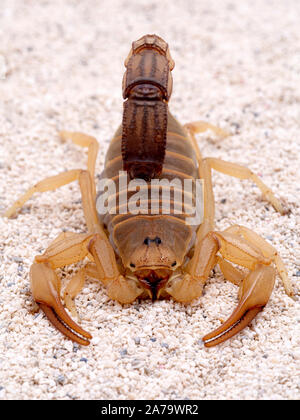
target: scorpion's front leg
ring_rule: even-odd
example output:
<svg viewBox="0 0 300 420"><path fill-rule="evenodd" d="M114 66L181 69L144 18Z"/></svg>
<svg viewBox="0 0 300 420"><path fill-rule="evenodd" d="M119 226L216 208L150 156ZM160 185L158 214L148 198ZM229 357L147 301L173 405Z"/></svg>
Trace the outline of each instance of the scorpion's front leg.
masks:
<svg viewBox="0 0 300 420"><path fill-rule="evenodd" d="M245 328L265 306L268 301L274 286L276 271L273 266L266 266L258 264L254 271L252 271L246 276L241 285L240 296L241 294L240 300L238 305L229 318L217 329L203 337L204 342L206 347L211 347L223 342L232 337Z"/></svg>
<svg viewBox="0 0 300 420"><path fill-rule="evenodd" d="M193 257L185 269L182 276L171 278L167 285L166 290L175 300L182 302L189 302L201 296L203 287L212 269L216 263L216 254L219 249L219 244L213 233L211 232L200 241L198 245L196 245Z"/></svg>
<svg viewBox="0 0 300 420"><path fill-rule="evenodd" d="M242 226L236 225L232 225L224 231L230 233L241 236L242 237L249 242L260 249L264 256L272 260L276 266L279 274L283 283L286 292L291 298L293 295L293 291L291 283L288 274L287 270L280 256L275 248L264 239L256 233L248 228Z"/></svg>
<svg viewBox="0 0 300 420"><path fill-rule="evenodd" d="M139 286L138 281L133 279L124 277L119 271L116 261L114 252L107 238L102 237L97 233L91 241L89 245L89 251L93 256L96 264L98 275L94 275L103 282L106 287L108 296L112 299L124 304L133 302L144 290Z"/></svg>
<svg viewBox="0 0 300 420"><path fill-rule="evenodd" d="M93 257L97 270L92 271L92 277L99 279L107 287L108 295L113 299L117 300L122 303L128 303L134 301L138 295L142 294L142 290L134 280L125 278L120 274L117 266L113 250L106 237L99 234L86 234L64 233L58 239L53 242L43 255L36 256L30 272L31 282L31 289L35 300L39 305L53 325L67 337L83 345L88 345L91 338L90 334L84 330L69 317L62 304L60 298L60 280L54 270L63 266L79 262L89 255ZM65 292L65 302L72 313L76 312L73 304L73 300L80 291L84 282L84 276L91 275L91 271L88 267L87 269L81 269L79 273L72 278Z"/></svg>
<svg viewBox="0 0 300 420"><path fill-rule="evenodd" d="M201 290L207 279L211 270L217 262L222 261L217 255L218 251L226 259L251 270L251 272L242 280L241 273L228 263L222 264L222 268L226 277L233 276L230 280L234 283L240 283L240 300L237 307L229 318L221 327L204 337L203 340L207 347L216 345L226 340L239 332L249 324L259 311L261 311L268 301L274 285L275 277L275 269L270 266L272 259L264 256L256 246L241 237L225 232L221 233L217 232L210 232L205 237L196 247L195 252L193 257L185 269L186 273L183 277L179 277L170 282L166 290L170 294L177 300L183 302L187 302L201 295Z"/></svg>
<svg viewBox="0 0 300 420"><path fill-rule="evenodd" d="M30 272L31 288L34 299L39 305L53 325L60 331L69 338L83 345L88 345L91 338L90 334L84 330L71 319L65 310L61 302L60 297L61 282L54 270L65 265L75 263L80 261L86 257L88 253L87 245L93 235L87 234L64 233L57 238L42 255L35 257L35 261L31 268Z"/></svg>
<svg viewBox="0 0 300 420"><path fill-rule="evenodd" d="M276 271L271 265L273 259L263 253L256 243L251 242L238 235L226 232L218 232L212 233L219 244L219 252L225 259L249 269L250 271L242 281L240 278L239 304L228 319L218 328L204 337L205 346L210 347L221 343L230 338L245 328L264 307L267 303L269 299L274 286ZM220 267L224 272L226 279L230 275L230 271L235 268L229 264L225 265L221 263ZM222 262L219 258L217 262Z"/></svg>

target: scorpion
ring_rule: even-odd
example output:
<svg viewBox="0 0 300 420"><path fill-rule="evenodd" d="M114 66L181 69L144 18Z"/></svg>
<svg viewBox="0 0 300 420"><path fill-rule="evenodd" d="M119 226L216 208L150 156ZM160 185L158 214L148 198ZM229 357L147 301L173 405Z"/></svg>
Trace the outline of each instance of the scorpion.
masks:
<svg viewBox="0 0 300 420"><path fill-rule="evenodd" d="M32 187L7 210L4 216L11 217L37 192L51 191L74 181L79 181L83 208L87 229L87 233L62 232L50 245L42 255L36 256L30 271L31 290L34 299L52 324L68 338L82 345L89 345L92 336L73 320L77 315L75 298L82 289L87 278L98 280L105 286L109 297L123 304L130 304L138 298L172 298L178 302L187 303L200 297L213 268L218 265L225 279L239 286L239 303L229 318L216 329L203 337L204 346L210 347L223 342L243 330L267 304L274 286L277 268L287 294L292 297L293 293L285 265L274 247L249 228L234 224L223 231L215 231L215 206L212 182L212 170L241 179L252 180L278 213L285 214L285 208L259 177L246 167L214 158L202 158L195 134L211 130L217 135L225 137L229 134L222 129L203 121L188 123L182 126L169 111L168 104L172 91L172 71L175 65L166 42L160 36L147 34L133 43L125 63L126 69L122 84L124 102L122 123L110 142L101 179L108 179L120 188L107 194L106 198L116 204L114 210L103 214L98 212L95 178L95 167L99 144L96 138L79 132L61 131L60 136L63 141L70 140L75 144L88 149L87 169L70 170L42 180ZM149 191L153 179L171 181L175 178L183 181L200 179L204 185L202 197L203 213L201 222L192 225L187 222L188 212L179 212L175 184L171 201L172 207L168 213L164 211L161 198L155 200L156 212L130 212L125 204L120 204L130 182L137 180L144 181L139 191ZM64 302L71 315L66 311L61 299L61 282L56 269L85 260L87 256L89 260L71 279L64 290ZM195 204L195 189L193 185L191 198ZM145 210L150 209L154 201L149 200ZM163 184L158 187L161 194L164 188Z"/></svg>

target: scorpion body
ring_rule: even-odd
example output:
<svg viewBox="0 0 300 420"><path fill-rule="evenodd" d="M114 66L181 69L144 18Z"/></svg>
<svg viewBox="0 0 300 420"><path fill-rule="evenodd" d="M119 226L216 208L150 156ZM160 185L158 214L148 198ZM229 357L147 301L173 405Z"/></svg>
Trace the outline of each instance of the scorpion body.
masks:
<svg viewBox="0 0 300 420"><path fill-rule="evenodd" d="M181 266L189 250L195 241L196 225L191 226L185 223L186 217L182 210L182 197L179 190L179 203L176 191L170 192L171 205L166 215L160 195L155 199L151 197L150 181L154 178L171 182L175 179L183 186L185 179L196 180L198 173L198 164L196 154L187 132L173 116L168 109L168 101L172 92L172 78L171 71L174 67L174 63L170 55L167 43L157 36L146 36L134 43L125 64L127 68L123 80L124 111L122 124L114 135L107 152L104 171L102 176L112 180L119 189L115 197L107 197L116 204L112 214L108 212L101 218L110 235L110 239L124 266L134 271L153 300L161 295L165 295L163 288L177 266ZM127 201L135 194L134 190L127 195L128 181L137 178L146 180L149 185L145 185L147 200L146 207L147 215L128 212ZM126 195L125 210L121 208L118 198ZM129 174L125 183L120 180L124 169ZM155 214L151 212L156 204ZM157 184L158 194L161 188Z"/></svg>
<svg viewBox="0 0 300 420"><path fill-rule="evenodd" d="M164 210L161 198L155 203L151 198L150 186L148 186L146 194L149 198L146 207L149 214L140 214L136 215L131 213L120 214L120 209L118 205L113 214L106 213L102 220L110 235L110 239L125 265L138 270L141 278L146 274L143 270L149 270L146 279L151 274L150 286L155 281L157 287L163 283L159 283L159 278L162 274L162 270L166 270L165 277L171 274L170 267L181 266L187 253L195 241L195 232L198 226L185 224L186 215L181 211L182 199L176 204L176 191L170 193L170 209L167 214L163 214ZM169 112L167 125L165 159L158 180L167 180L171 182L175 178L183 184L185 179L195 180L198 172L196 156L190 140L182 127ZM119 188L119 176L123 169L123 165L121 153L121 126L112 141L107 153L104 176L113 180ZM156 214L151 214L151 207L157 204ZM126 194L130 177L124 185L124 194ZM158 291L152 287L153 294L152 299L156 297ZM134 195L134 191L128 191L128 200ZM123 192L118 188L118 197ZM159 269L159 275L154 274Z"/></svg>
<svg viewBox="0 0 300 420"><path fill-rule="evenodd" d="M31 288L34 298L53 325L69 338L83 345L88 345L92 336L75 323L66 312L60 298L60 280L54 269L80 261L87 257L91 260L71 280L64 291L64 301L73 316L77 316L74 300L82 288L86 277L97 279L105 285L109 297L122 303L131 303L138 297L149 297L153 300L169 296L180 302L188 302L201 296L203 287L216 263L226 279L239 286L239 304L228 319L218 329L202 338L207 347L221 343L245 328L267 303L274 285L276 272L275 264L287 292L291 297L292 291L286 269L278 253L272 246L250 229L238 225L230 226L223 232L215 231L214 220L215 208L211 174L212 170L242 179L248 179L254 182L277 211L285 215L283 207L270 189L250 170L240 165L213 158L202 158L195 135L209 129L222 136L228 135L224 131L205 122L196 122L182 125L173 117L168 108L173 85L171 72L174 66L167 43L156 35L146 35L133 43L125 63L126 71L123 80L123 119L109 146L101 180L115 184L115 189L106 193L106 201L112 205L106 213L100 213L94 178L98 144L95 138L84 134L64 131L60 133L62 140L70 139L77 145L88 148L88 161L87 170L80 169L64 172L54 177L46 178L27 191L4 215L10 217L36 192L49 191L77 180L80 185L84 213L87 226L87 233L64 232L56 238L42 255L36 256L30 272ZM200 200L203 206L203 219L192 224L186 222L199 202L196 185L200 179L205 188ZM182 185L187 181L191 181L190 200L187 206L182 207L182 193L174 179ZM129 186L138 180L143 181L139 186L139 206L130 212L129 204L135 197L136 191ZM173 184L167 211L162 197L167 185L162 180ZM152 196L154 179L157 183L154 189L159 195Z"/></svg>

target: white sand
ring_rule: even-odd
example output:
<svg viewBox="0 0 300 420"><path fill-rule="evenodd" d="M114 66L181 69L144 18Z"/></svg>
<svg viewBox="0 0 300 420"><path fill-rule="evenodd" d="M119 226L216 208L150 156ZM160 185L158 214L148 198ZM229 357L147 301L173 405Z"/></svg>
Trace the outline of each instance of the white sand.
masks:
<svg viewBox="0 0 300 420"><path fill-rule="evenodd" d="M85 228L78 185L70 185L55 192L41 194L30 201L14 220L0 219L1 242L0 247L0 399L145 399L235 399L299 399L299 326L300 316L297 284L300 274L299 253L300 55L300 35L299 26L300 4L298 0L234 0L170 1L154 0L48 1L2 0L0 11L0 51L7 65L6 79L0 81L0 212L6 208L31 185L43 178L68 169L86 166L86 153L69 143L61 143L57 134L59 129L79 130L96 136L102 145L97 168L100 174L109 140L120 121L122 109L121 80L124 70L123 63L132 41L147 33L157 33L169 43L176 65L174 71L174 91L169 107L181 122L203 119L230 130L232 136L220 142L208 134L198 137L204 156L213 156L246 165L261 176L289 206L292 212L289 216L280 216L262 199L258 190L251 182L235 180L218 174L214 174L218 230L236 222L252 228L276 246L286 263L296 294L294 301L287 297L278 277L269 304L251 325L232 340L212 349L205 349L200 339L229 315L237 303L237 288L224 280L217 270L207 284L204 296L190 305L181 305L172 301L138 302L124 307L108 299L104 288L90 281L76 300L83 327L94 335L88 349L74 345L52 327L42 313L34 314L28 274L34 256L42 251L64 229L81 233ZM62 276L69 278L76 267L67 267Z"/></svg>

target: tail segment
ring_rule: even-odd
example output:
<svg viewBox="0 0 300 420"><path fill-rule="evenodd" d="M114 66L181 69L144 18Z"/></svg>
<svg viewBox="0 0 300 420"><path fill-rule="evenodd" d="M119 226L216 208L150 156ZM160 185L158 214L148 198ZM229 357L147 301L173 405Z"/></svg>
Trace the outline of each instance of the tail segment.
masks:
<svg viewBox="0 0 300 420"><path fill-rule="evenodd" d="M134 42L125 63L126 69L123 80L123 96L125 100L123 111L122 153L124 170L128 171L130 178L140 178L149 180L160 175L165 157L168 117L168 101L172 92L172 78L171 71L175 66L169 52L168 44L157 35L146 35Z"/></svg>

